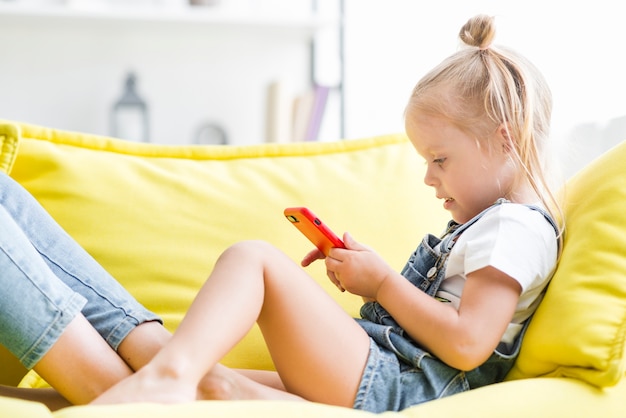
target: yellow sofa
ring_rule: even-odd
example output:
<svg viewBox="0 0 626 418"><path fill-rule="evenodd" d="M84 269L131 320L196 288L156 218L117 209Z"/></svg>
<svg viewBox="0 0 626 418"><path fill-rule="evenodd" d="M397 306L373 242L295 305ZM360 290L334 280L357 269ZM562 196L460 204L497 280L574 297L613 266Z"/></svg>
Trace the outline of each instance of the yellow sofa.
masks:
<svg viewBox="0 0 626 418"><path fill-rule="evenodd" d="M19 180L44 206L60 224L146 306L160 314L169 329L174 330L223 248L242 239L264 239L283 249L297 262L312 246L283 218L282 211L286 206L308 205L336 231L349 231L358 239L374 248L399 269L425 232L440 232L449 218L422 179L424 166L403 134L327 143L276 144L236 147L204 146L170 146L142 144L0 120L0 168ZM565 193L568 228L561 262L544 300L531 323L518 361L505 382L385 415L412 417L626 417L626 395L624 343L626 328L626 142L600 157L567 183ZM0 397L0 415L8 417L95 417L246 416L355 417L370 414L318 404L268 401L200 402L178 405L136 404L104 406L77 406L51 412L41 404ZM223 361L228 366L271 369L272 365L258 330L254 329ZM327 281L321 262L307 269L349 313L356 316L360 302L356 297L340 293ZM10 375L16 360L0 353L1 375ZM46 384L31 372L22 380L22 386L40 386Z"/></svg>

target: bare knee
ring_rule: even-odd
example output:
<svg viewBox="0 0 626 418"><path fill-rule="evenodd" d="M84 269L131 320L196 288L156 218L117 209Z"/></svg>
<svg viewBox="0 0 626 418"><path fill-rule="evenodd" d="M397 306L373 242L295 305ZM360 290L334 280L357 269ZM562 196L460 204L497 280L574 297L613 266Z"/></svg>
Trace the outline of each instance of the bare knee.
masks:
<svg viewBox="0 0 626 418"><path fill-rule="evenodd" d="M260 279L263 283L265 291L273 289L276 284L283 285L301 275L307 275L300 266L279 249L266 241L258 240L247 240L233 244L220 256L213 272L224 273L230 275L238 275L241 279L254 282Z"/></svg>
<svg viewBox="0 0 626 418"><path fill-rule="evenodd" d="M262 240L243 240L231 245L227 250L228 251L232 250L235 251L267 251L271 249L275 249L275 247L271 244L266 241Z"/></svg>
<svg viewBox="0 0 626 418"><path fill-rule="evenodd" d="M233 280L239 280L240 285L246 285L251 289L257 285L261 285L263 289L256 289L262 291L265 296L274 294L273 290L282 288L295 281L300 281L306 273L302 268L283 252L267 242L259 240L248 240L231 245L219 258L210 277L209 281L223 277L232 285Z"/></svg>
<svg viewBox="0 0 626 418"><path fill-rule="evenodd" d="M236 243L227 248L219 258L222 259L233 257L237 257L248 262L258 261L263 262L281 252L270 243L262 240L244 240Z"/></svg>

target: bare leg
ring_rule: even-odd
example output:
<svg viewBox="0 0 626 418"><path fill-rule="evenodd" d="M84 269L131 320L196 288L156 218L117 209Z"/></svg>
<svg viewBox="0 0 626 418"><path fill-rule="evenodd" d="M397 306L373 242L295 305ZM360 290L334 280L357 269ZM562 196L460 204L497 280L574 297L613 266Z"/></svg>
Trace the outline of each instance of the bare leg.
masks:
<svg viewBox="0 0 626 418"><path fill-rule="evenodd" d="M283 391L287 391L285 387L277 372L273 371L240 369L236 369L235 371L256 382L275 389Z"/></svg>
<svg viewBox="0 0 626 418"><path fill-rule="evenodd" d="M202 289L170 342L154 357L153 361L97 399L96 403L111 403L133 401L177 402L194 400L199 382L248 331L257 319L282 381L289 392L310 400L346 406L352 405L369 350L369 339L362 329L297 265L282 253L266 243L256 242L244 242L230 247L219 259L212 274Z"/></svg>
<svg viewBox="0 0 626 418"><path fill-rule="evenodd" d="M88 403L115 383L132 374L132 370L124 362L109 346L82 315L77 315L68 326L54 345L41 359L34 368L36 372L60 393L65 398L72 403L77 404Z"/></svg>
<svg viewBox="0 0 626 418"><path fill-rule="evenodd" d="M133 370L141 368L168 342L172 335L158 322L147 322L136 327L120 345L117 354L94 331L84 317L79 316L71 323L58 341L42 359L35 368L48 382L53 384L66 394L69 399L81 404L92 400L122 378L127 377L132 371L119 360L123 358ZM295 397L285 393L280 379L275 372L248 370L235 371L218 364L214 370L203 378L198 387L198 397L202 399L295 399ZM0 385L0 395L44 403L51 411L73 405L55 389L40 389L18 388ZM71 367L67 367L69 358L73 359Z"/></svg>
<svg viewBox="0 0 626 418"><path fill-rule="evenodd" d="M111 386L147 364L154 356L171 338L171 334L158 322L146 322L134 328L118 347L118 353L114 352L95 331L81 314L70 324L57 342L35 367L36 371L56 389L37 389L15 388L4 386L0 387L0 395L42 402L52 410L71 405L68 399L80 405L91 401ZM275 372L250 370L232 370L218 364L211 372L204 376L198 387L198 398L203 399L296 399L293 395L285 393L281 380ZM68 367L68 359L72 360L72 366Z"/></svg>
<svg viewBox="0 0 626 418"><path fill-rule="evenodd" d="M164 328L159 322L146 322L135 327L119 345L117 353L130 367L134 371L138 370L149 362L154 356L171 338L171 333Z"/></svg>
<svg viewBox="0 0 626 418"><path fill-rule="evenodd" d="M278 375L276 372L266 372L251 370L236 370L230 369L220 364L216 364L210 372L203 378L198 387L198 399L223 400L248 400L253 399L294 400L303 401L301 397L286 392Z"/></svg>
<svg viewBox="0 0 626 418"><path fill-rule="evenodd" d="M198 386L197 395L199 399L294 399L297 397L285 393L285 388L276 372L256 370L232 370L218 363L211 371L203 377ZM138 370L150 361L154 356L171 338L171 334L160 324L156 322L146 322L137 327L123 340L118 349L118 353L134 371Z"/></svg>

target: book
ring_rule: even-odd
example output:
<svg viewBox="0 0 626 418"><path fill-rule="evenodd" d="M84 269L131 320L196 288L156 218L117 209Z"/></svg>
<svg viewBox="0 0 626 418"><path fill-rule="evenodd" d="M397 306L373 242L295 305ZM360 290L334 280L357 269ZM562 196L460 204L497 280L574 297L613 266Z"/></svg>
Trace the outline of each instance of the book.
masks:
<svg viewBox="0 0 626 418"><path fill-rule="evenodd" d="M314 94L313 105L308 125L307 133L305 137L305 141L317 141L319 138L319 134L328 99L330 87L326 86L318 85L314 89Z"/></svg>
<svg viewBox="0 0 626 418"><path fill-rule="evenodd" d="M273 82L268 85L267 94L266 125L266 142L291 142L314 141L319 140L319 134L328 99L330 87L318 85L295 97L290 96L282 82Z"/></svg>
<svg viewBox="0 0 626 418"><path fill-rule="evenodd" d="M278 143L289 142L292 140L291 111L291 98L284 83L279 81L270 83L268 87L267 92L266 125L266 142L273 142Z"/></svg>
<svg viewBox="0 0 626 418"><path fill-rule="evenodd" d="M314 101L315 99L313 90L309 90L295 97L293 101L292 126L292 142L301 142L306 140L309 127L309 123L313 112Z"/></svg>

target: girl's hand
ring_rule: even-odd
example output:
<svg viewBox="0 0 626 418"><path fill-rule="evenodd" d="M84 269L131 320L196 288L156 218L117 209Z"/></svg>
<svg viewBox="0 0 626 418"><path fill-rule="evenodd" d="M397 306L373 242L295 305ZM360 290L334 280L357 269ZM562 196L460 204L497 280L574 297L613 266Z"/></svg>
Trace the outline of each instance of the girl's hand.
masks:
<svg viewBox="0 0 626 418"><path fill-rule="evenodd" d="M301 262L301 267L307 267L315 261L319 259L325 259L326 257L320 250L316 248L305 255ZM327 275L333 283L341 292L345 291L338 282L335 277L333 272L327 271Z"/></svg>
<svg viewBox="0 0 626 418"><path fill-rule="evenodd" d="M350 234L345 233L343 239L346 249L336 248L332 249L325 261L328 275L332 282L341 290L346 290L354 294L361 296L367 300L376 300L378 291L381 286L386 279L392 276L394 272L382 258L370 248L355 241Z"/></svg>
<svg viewBox="0 0 626 418"><path fill-rule="evenodd" d="M319 259L323 259L325 258L324 254L318 249L316 248L311 251L305 255L301 262L301 266L303 267L307 267L308 266L315 261Z"/></svg>
<svg viewBox="0 0 626 418"><path fill-rule="evenodd" d="M305 255L301 262L301 267L307 267L315 261L319 259L324 259L326 258L322 252L318 249L314 249ZM345 291L338 282L335 277L333 273L327 270L327 275L333 283L341 292Z"/></svg>

